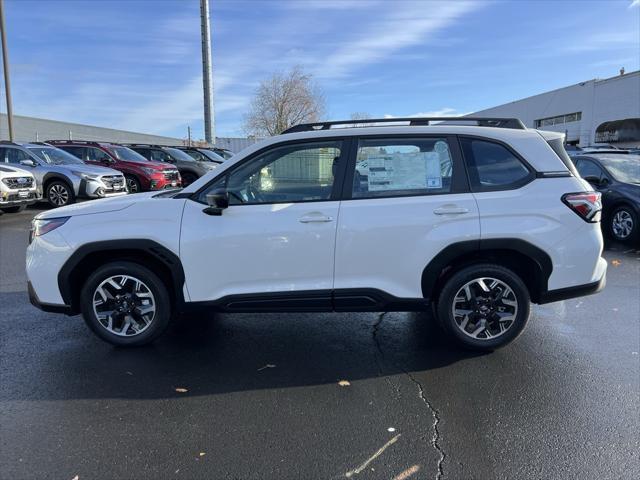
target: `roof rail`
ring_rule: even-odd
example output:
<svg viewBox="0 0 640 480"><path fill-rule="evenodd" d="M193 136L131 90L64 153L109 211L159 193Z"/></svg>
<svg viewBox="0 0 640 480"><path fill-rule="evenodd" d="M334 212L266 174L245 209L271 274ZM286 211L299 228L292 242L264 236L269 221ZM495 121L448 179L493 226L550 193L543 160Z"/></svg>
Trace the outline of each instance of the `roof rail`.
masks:
<svg viewBox="0 0 640 480"><path fill-rule="evenodd" d="M394 124L402 122L407 123L411 126L428 126L433 122L476 122L476 126L480 126L500 128L526 129L522 121L516 118L471 117L400 117L396 118L370 119L334 121L301 124L293 126L281 133L290 133L320 130L330 130L332 127L341 126L340 128L353 127L362 127L379 126L374 124Z"/></svg>
<svg viewBox="0 0 640 480"><path fill-rule="evenodd" d="M47 140L43 143L54 145L91 145L93 146L100 145L100 143L111 143L109 142L101 142L81 140Z"/></svg>

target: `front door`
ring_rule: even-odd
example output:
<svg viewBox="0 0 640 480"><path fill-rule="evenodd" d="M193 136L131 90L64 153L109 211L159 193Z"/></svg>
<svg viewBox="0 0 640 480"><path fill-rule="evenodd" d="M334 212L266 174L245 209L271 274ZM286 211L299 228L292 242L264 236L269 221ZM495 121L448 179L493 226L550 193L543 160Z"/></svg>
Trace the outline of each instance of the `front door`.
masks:
<svg viewBox="0 0 640 480"><path fill-rule="evenodd" d="M339 206L337 199L338 182L334 178L336 167L345 155L342 140L329 140L276 146L255 155L224 172L198 193L197 198L186 200L181 230L180 255L185 272L188 294L191 301L215 301L231 295L244 295L236 300L246 303L256 300L261 294L284 301L301 302L311 309L330 306L330 291L332 287L336 229ZM220 216L211 216L202 212L206 207L206 194L221 187L229 193L229 205Z"/></svg>

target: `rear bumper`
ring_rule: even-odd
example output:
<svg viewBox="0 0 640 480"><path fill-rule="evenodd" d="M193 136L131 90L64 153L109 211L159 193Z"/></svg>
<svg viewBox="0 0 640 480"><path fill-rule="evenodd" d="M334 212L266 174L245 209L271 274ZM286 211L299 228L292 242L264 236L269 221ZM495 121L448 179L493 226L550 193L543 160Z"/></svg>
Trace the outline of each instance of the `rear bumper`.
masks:
<svg viewBox="0 0 640 480"><path fill-rule="evenodd" d="M70 316L75 314L70 306L66 305L60 305L44 303L40 301L32 286L31 282L27 282L27 286L29 298L30 303L37 308L43 311L53 313L62 313Z"/></svg>
<svg viewBox="0 0 640 480"><path fill-rule="evenodd" d="M586 284L548 291L541 294L538 304L543 304L550 303L573 298L591 295L600 292L606 286L606 274L603 274L599 281Z"/></svg>

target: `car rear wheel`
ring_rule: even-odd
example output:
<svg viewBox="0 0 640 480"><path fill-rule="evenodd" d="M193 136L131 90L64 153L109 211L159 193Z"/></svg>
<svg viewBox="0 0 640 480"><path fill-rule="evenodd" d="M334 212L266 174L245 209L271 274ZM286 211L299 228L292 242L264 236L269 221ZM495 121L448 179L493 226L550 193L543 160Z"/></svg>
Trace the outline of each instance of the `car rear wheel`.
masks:
<svg viewBox="0 0 640 480"><path fill-rule="evenodd" d="M66 183L62 181L53 181L46 186L46 198L49 204L53 207L60 207L75 203L75 198L74 193L71 187Z"/></svg>
<svg viewBox="0 0 640 480"><path fill-rule="evenodd" d="M609 220L609 232L614 239L623 242L635 242L638 237L639 228L637 215L631 207L625 205L615 209L612 213Z"/></svg>
<svg viewBox="0 0 640 480"><path fill-rule="evenodd" d="M80 299L81 310L85 321L91 330L100 338L114 345L121 346L137 346L150 343L163 333L169 324L172 315L169 294L165 285L152 271L138 264L124 261L118 261L101 266L88 278L82 289Z"/></svg>
<svg viewBox="0 0 640 480"><path fill-rule="evenodd" d="M125 177L127 188L129 193L137 193L141 191L141 185L138 179L135 177L131 175L125 175Z"/></svg>
<svg viewBox="0 0 640 480"><path fill-rule="evenodd" d="M530 311L530 297L527 289L523 282L514 272L501 266L490 264L478 264L463 269L454 274L446 283L440 293L437 303L438 319L444 331L457 343L466 348L489 351L504 346L516 338L521 333L527 322Z"/></svg>

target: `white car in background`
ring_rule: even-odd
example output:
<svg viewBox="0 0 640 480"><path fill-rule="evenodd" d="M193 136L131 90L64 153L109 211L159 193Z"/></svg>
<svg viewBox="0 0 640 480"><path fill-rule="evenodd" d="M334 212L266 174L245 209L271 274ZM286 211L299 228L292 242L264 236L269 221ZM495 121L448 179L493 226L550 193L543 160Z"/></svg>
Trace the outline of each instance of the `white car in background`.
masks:
<svg viewBox="0 0 640 480"><path fill-rule="evenodd" d="M11 166L5 165L0 165L0 212L13 213L21 211L27 206L37 202L40 198L35 179L31 173L25 170Z"/></svg>

